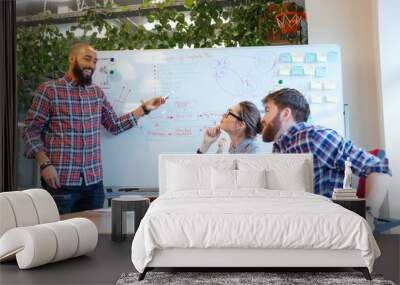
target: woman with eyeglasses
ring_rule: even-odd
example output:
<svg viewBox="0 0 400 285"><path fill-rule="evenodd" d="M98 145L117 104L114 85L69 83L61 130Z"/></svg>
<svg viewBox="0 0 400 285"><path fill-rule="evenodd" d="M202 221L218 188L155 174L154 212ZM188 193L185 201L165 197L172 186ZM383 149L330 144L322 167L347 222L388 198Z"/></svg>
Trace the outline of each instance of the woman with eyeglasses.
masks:
<svg viewBox="0 0 400 285"><path fill-rule="evenodd" d="M220 136L222 130L226 132L230 137L231 141L229 149L229 153L233 154L242 153L257 153L257 146L255 142L256 135L262 132L261 116L259 111L254 103L247 101L243 101L228 109L228 110L222 117L219 126L209 128L205 130L203 142L196 152L199 153L206 153L211 145L217 141Z"/></svg>

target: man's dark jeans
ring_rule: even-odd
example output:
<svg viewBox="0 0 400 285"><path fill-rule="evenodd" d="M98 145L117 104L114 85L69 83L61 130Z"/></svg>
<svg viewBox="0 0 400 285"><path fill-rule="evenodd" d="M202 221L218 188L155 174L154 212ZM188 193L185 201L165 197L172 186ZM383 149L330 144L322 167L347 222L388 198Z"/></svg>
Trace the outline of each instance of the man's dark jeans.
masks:
<svg viewBox="0 0 400 285"><path fill-rule="evenodd" d="M43 179L41 181L42 187L48 191L54 199L57 206L60 214L62 214L87 210L101 208L103 207L105 196L102 181L98 183L87 186L83 181L81 186L62 186L61 188L57 189L50 188Z"/></svg>

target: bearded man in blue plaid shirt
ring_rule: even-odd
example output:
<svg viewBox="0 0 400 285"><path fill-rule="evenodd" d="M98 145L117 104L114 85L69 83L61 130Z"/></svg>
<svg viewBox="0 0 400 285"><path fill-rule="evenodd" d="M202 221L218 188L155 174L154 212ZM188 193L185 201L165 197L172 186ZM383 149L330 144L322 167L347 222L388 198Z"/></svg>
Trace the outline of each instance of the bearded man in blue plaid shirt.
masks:
<svg viewBox="0 0 400 285"><path fill-rule="evenodd" d="M319 126L311 125L306 123L310 114L310 109L306 99L300 92L294 89L284 88L268 95L262 100L265 110L265 114L262 120L264 127L262 135L264 142L274 142L273 147L273 153L313 153L314 179L314 193L323 195L327 197L331 197L334 188L342 188L344 175L345 162L348 157L352 164L352 171L355 175L368 177L370 173L385 173L390 174L387 158L381 159L356 146L350 141L342 137L335 131L331 129Z"/></svg>

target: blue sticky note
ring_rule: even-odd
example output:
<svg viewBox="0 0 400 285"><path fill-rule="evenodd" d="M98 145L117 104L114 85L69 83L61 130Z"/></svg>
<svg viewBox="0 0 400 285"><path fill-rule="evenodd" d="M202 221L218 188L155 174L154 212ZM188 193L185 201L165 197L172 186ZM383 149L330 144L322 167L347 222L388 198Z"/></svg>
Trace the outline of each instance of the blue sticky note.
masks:
<svg viewBox="0 0 400 285"><path fill-rule="evenodd" d="M279 62L284 63L290 63L292 62L292 58L290 53L283 53L281 54L280 54L279 58Z"/></svg>
<svg viewBox="0 0 400 285"><path fill-rule="evenodd" d="M314 53L306 53L305 55L305 59L304 59L306 63L312 63L316 62L316 54Z"/></svg>
<svg viewBox="0 0 400 285"><path fill-rule="evenodd" d="M329 62L336 62L338 59L338 53L336 52L331 51L331 53L330 51L327 55L327 58Z"/></svg>
<svg viewBox="0 0 400 285"><path fill-rule="evenodd" d="M304 74L304 70L303 66L293 66L291 71L291 75L298 76L303 76Z"/></svg>
<svg viewBox="0 0 400 285"><path fill-rule="evenodd" d="M315 77L322 78L326 76L326 67L316 67L315 72Z"/></svg>

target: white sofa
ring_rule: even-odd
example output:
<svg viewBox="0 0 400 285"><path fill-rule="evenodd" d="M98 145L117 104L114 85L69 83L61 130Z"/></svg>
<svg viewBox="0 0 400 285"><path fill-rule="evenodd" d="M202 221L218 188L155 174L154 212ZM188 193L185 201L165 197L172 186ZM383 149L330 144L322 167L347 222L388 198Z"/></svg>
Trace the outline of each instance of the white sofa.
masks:
<svg viewBox="0 0 400 285"><path fill-rule="evenodd" d="M31 190L8 192L0 193L0 262L16 259L20 269L27 269L62 260L83 255L95 249L97 244L98 236L97 228L90 220L83 218L77 218L61 221L57 207L53 199L49 193L42 189L29 189Z"/></svg>

